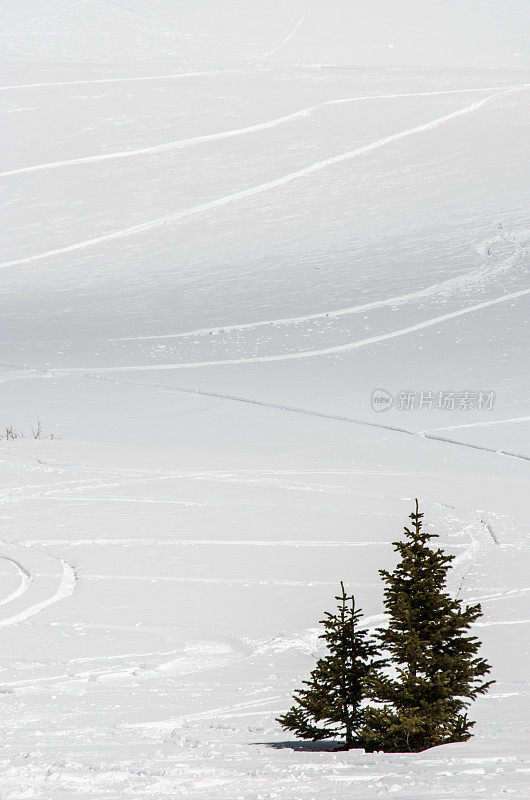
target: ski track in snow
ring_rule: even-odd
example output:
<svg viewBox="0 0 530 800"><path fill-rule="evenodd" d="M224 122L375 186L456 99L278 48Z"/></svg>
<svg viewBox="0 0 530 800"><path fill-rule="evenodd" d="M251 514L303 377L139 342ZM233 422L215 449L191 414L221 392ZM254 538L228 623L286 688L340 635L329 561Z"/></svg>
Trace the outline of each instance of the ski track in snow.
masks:
<svg viewBox="0 0 530 800"><path fill-rule="evenodd" d="M510 256L492 266L487 264L471 271L446 280L432 284L422 289L358 305L308 314L296 317L280 318L244 323L239 323L176 333L107 338L103 340L110 343L192 338L203 335L214 335L258 329L262 327L275 327L293 325L325 319L333 319L343 316L352 315L383 308L395 307L407 303L438 296L447 296L453 291L471 288L482 282L491 280L494 276L508 271L517 264L527 251L527 242L530 235L530 230L522 229L512 231L500 237L496 236L483 242L475 249L481 253L491 254L491 247L495 244L513 245L514 251ZM12 364L4 364L0 366L21 371L22 376L29 371L30 367ZM13 378L19 378L21 374L4 377L3 381ZM34 340L23 340L17 343L28 343ZM47 341L64 342L64 339Z"/></svg>
<svg viewBox="0 0 530 800"><path fill-rule="evenodd" d="M220 647L214 642L214 649L209 649L210 642L206 644L206 649L188 650L185 646L174 650L125 653L68 659L64 661L52 662L46 666L63 667L73 664L79 664L117 662L126 662L118 664L113 668L108 666L102 668L85 670L71 674L71 672L12 681L7 684L9 688L16 687L24 688L47 683L55 683L57 687L62 684L68 684L81 682L85 683L89 680L122 678L128 681L134 676L152 677L156 674L171 672L181 675L227 665L225 659L239 655L230 648ZM169 656L178 656L167 663L159 660ZM31 668L37 665L27 665Z"/></svg>
<svg viewBox="0 0 530 800"><path fill-rule="evenodd" d="M504 424L510 424L530 421L530 416L525 416L521 417L489 421L484 421L472 423L462 424L451 426L446 426L428 429L422 431L417 435L422 435L439 431L449 430L465 429L479 427L489 427Z"/></svg>
<svg viewBox="0 0 530 800"><path fill-rule="evenodd" d="M16 560L3 554L0 558L3 560L13 564L19 573L19 584L16 589L12 591L9 595L0 600L0 606L11 602L26 592L29 588L32 581L32 577L26 568Z"/></svg>
<svg viewBox="0 0 530 800"><path fill-rule="evenodd" d="M0 502L15 502L44 499L87 501L103 502L107 500L139 503L148 502L176 503L180 505L206 507L225 505L248 505L243 502L202 500L173 497L167 498L111 497L96 497L80 494L87 491L138 485L156 482L177 480L237 484L270 488L285 491L339 495L355 499L359 497L359 492L351 492L343 485L285 482L285 476L312 475L342 475L353 476L370 474L413 477L410 473L392 473L340 470L253 470L243 469L236 471L180 471L96 470L99 479L81 477L71 480L11 487L4 495L0 495ZM265 503L262 507L335 511L342 513L340 509L324 509L320 507L298 506L273 503ZM346 513L355 513L361 516L392 516L391 512L351 509ZM46 469L61 466L57 464L43 465L39 462L40 467ZM76 468L80 465L69 465Z"/></svg>
<svg viewBox="0 0 530 800"><path fill-rule="evenodd" d="M77 86L99 84L125 83L136 82L144 82L164 80L175 80L193 77L213 77L222 75L233 74L236 70L210 70L210 71L169 74L154 76L121 77L57 82L47 82L28 84L23 84L4 86L0 86L0 91L7 91L51 87Z"/></svg>
<svg viewBox="0 0 530 800"><path fill-rule="evenodd" d="M513 619L511 620L492 620L484 622L478 622L474 623L475 626L480 627L506 626L528 624L530 623L530 619Z"/></svg>
<svg viewBox="0 0 530 800"><path fill-rule="evenodd" d="M29 618L39 613L46 608L73 594L75 590L77 578L74 568L61 558L62 572L59 586L53 595L9 617L0 619L0 628L12 626Z"/></svg>
<svg viewBox="0 0 530 800"><path fill-rule="evenodd" d="M358 477L368 476L416 478L420 476L438 479L445 477L442 473L427 472L363 469L342 469L338 468L326 469L253 469L243 468L235 470L191 470L130 469L107 469L84 463L65 463L58 461L44 461L33 456L24 456L20 462L14 454L3 452L0 463L13 466L55 474L57 469L76 468L93 472L99 476L111 477L122 477L145 480L158 479L163 480L184 478L188 479L241 481L241 475L248 479L262 482L263 477L268 479L278 476L312 476L316 475ZM483 479L496 481L525 482L523 478L508 478L504 476L482 474L473 476L472 480ZM175 391L182 391L194 394L201 391L191 389L131 382L131 385L150 388L168 388ZM66 484L81 486L85 482L94 479L80 477L75 480L53 483L53 488ZM358 510L359 515L365 513L380 515L387 512L375 511L365 512ZM100 378L117 384L130 383L127 381ZM0 495L0 502L9 499L10 489L7 495ZM49 489L51 484L38 484L32 487L38 486ZM414 498L386 498L391 500L401 499L407 502ZM363 496L373 498L373 494L368 495L363 492ZM37 463L37 467L29 466L26 462L30 464ZM17 489L28 489L27 484ZM278 486L291 486L283 483Z"/></svg>
<svg viewBox="0 0 530 800"><path fill-rule="evenodd" d="M69 245L33 255L0 263L2 269L34 263L51 257L95 247L104 243L118 240L160 228L166 225L244 200L284 186L297 180L311 175L340 163L346 162L410 136L435 129L457 118L475 112L491 101L507 93L520 91L530 84L524 84L490 95L459 110L414 127L382 138L348 152L317 162L276 179L177 212L166 216Z"/></svg>
<svg viewBox="0 0 530 800"><path fill-rule="evenodd" d="M433 434L413 431L396 426L386 425L341 415L336 415L262 400L241 397L234 395L173 386L161 384L138 383L116 379L108 379L98 374L87 374L86 377L98 380L110 380L116 383L122 383L171 392L175 392L227 400L289 412L313 416L320 418L345 422L388 431L432 440L443 443L508 457L530 462L530 457L520 453L515 453L507 450L477 445L437 436ZM525 293L530 292L529 288ZM151 367L152 370L158 367Z"/></svg>
<svg viewBox="0 0 530 800"><path fill-rule="evenodd" d="M210 718L212 715L217 718L221 718L242 712L249 709L256 709L285 699L278 695L266 699L249 701L244 702L230 706L224 706L206 710L204 711L154 722L131 723L122 727L141 729L159 729L179 727L186 722ZM274 713L270 711L267 713Z"/></svg>
<svg viewBox="0 0 530 800"><path fill-rule="evenodd" d="M530 587L521 587L523 588L514 589L499 593L474 597L470 597L466 599L468 603L481 603L490 602L498 600L506 600L515 597L520 597L529 593L530 591Z"/></svg>
<svg viewBox="0 0 530 800"><path fill-rule="evenodd" d="M57 539L25 540L17 543L26 546L73 546L77 547L108 546L143 546L182 547L218 546L268 547L306 548L337 547L362 547L387 546L388 542L380 541L338 541L326 540L322 541L314 540L246 540L176 539L165 540L140 538L119 538L115 539L103 538L93 539Z"/></svg>
<svg viewBox="0 0 530 800"><path fill-rule="evenodd" d="M489 87L485 88L449 90L428 92L361 96L357 97L336 99L325 101L277 118L250 126L172 141L162 144L135 149L50 162L18 168L0 172L0 178L67 167L160 153L183 149L194 145L246 135L277 127L288 122L307 117L311 114L327 107L364 101L401 98L424 97L488 91L508 91L511 87Z"/></svg>
<svg viewBox="0 0 530 800"><path fill-rule="evenodd" d="M122 366L97 368L93 367L58 368L49 370L53 374L65 374L94 372L100 374L122 372L154 371L184 369L192 369L209 367L294 360L312 357L334 355L375 344L425 329L468 314L528 295L530 288L508 294L452 312L425 320L410 326L352 342L313 350L302 351L264 356L250 356L234 359L222 359L214 361L190 362Z"/></svg>
<svg viewBox="0 0 530 800"><path fill-rule="evenodd" d="M321 581L309 580L305 581L289 580L281 580L262 578L220 578L177 576L163 576L135 574L130 575L85 573L80 576L85 580L136 581L150 583L161 582L191 584L197 584L233 586L270 586L303 587L307 588L314 587L336 586L337 581Z"/></svg>
<svg viewBox="0 0 530 800"><path fill-rule="evenodd" d="M339 515L376 516L392 516L391 514L378 512L371 513L359 511L354 508L339 508L333 507L304 505L295 505L291 503L261 503L257 507L254 501L237 501L209 500L199 501L185 499L143 497L131 498L126 497L73 495L60 495L50 492L45 495L39 494L16 498L20 501L36 500L63 503L75 503L79 505L94 504L101 506L105 504L165 505L179 506L183 508L201 508L223 510L232 508L239 509L254 508L257 513L273 510L296 511L307 513L322 513ZM24 540L21 544L31 546L40 544L47 545L52 541L57 541L57 544L68 544L68 540L32 540ZM128 483L123 482L115 485L124 486ZM159 544L165 544L162 540ZM349 546L357 546L353 544Z"/></svg>
<svg viewBox="0 0 530 800"><path fill-rule="evenodd" d="M296 11L294 12L293 17L294 27L291 28L281 41L277 47L262 54L262 58L276 54L286 43L292 39L305 22L307 17L305 2L302 2L298 19L296 19Z"/></svg>
<svg viewBox="0 0 530 800"><path fill-rule="evenodd" d="M495 237L484 242L477 249L481 251L489 251L492 246L498 243L514 245L514 253L510 256L494 266L487 265L447 280L436 283L412 292L341 309L334 309L296 317L282 318L199 329L178 333L142 336L112 338L105 341L115 342L191 338L201 335L224 334L236 331L254 330L262 327L291 325L323 319L330 319L403 304L432 297L448 294L453 290L457 290L467 286L473 287L477 282L490 279L497 274L505 272L515 265L526 252L526 246L530 231L525 229L511 232L507 237Z"/></svg>

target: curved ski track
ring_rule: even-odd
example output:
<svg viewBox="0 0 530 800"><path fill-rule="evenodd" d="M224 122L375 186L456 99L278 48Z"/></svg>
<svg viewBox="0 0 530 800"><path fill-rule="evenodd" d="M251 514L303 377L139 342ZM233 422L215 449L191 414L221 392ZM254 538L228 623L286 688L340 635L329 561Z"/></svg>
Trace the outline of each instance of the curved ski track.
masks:
<svg viewBox="0 0 530 800"><path fill-rule="evenodd" d="M363 146L336 156L322 160L273 180L176 212L172 214L69 245L33 255L0 263L0 268L6 268L34 263L50 257L78 251L94 247L106 242L118 240L149 231L249 198L286 185L301 178L305 178L329 167L351 160L415 134L433 130L450 121L478 110L490 101L510 92L520 91L526 88L526 84L490 95L463 108L414 127L382 138Z"/></svg>
<svg viewBox="0 0 530 800"><path fill-rule="evenodd" d="M503 237L495 237L484 242L476 249L481 253L489 251L494 244L510 244L514 246L514 253L494 266L483 266L455 277L428 286L419 290L354 306L337 309L333 309L295 317L278 318L246 323L239 323L168 334L148 335L125 337L116 337L106 340L112 342L191 338L201 335L224 334L236 331L254 330L262 327L292 325L324 319L334 319L340 317L389 307L448 293L452 290L460 289L464 286L472 285L506 271L513 267L527 251L527 241L530 235L530 230L523 229L513 231Z"/></svg>
<svg viewBox="0 0 530 800"><path fill-rule="evenodd" d="M16 85L0 86L0 91L8 91L39 88L49 88L69 86L78 86L100 84L145 82L163 80L175 80L193 77L210 77L228 74L233 74L236 70L209 70L211 71L194 72L171 74L167 74L155 76L142 76L126 77L106 78L57 82L45 82L29 84L20 84Z"/></svg>
<svg viewBox="0 0 530 800"><path fill-rule="evenodd" d="M77 578L74 568L61 558L62 572L59 586L55 592L49 597L39 602L34 604L11 616L0 619L0 628L11 626L28 619L48 607L73 594L75 590ZM28 577L29 573L22 567L17 565Z"/></svg>
<svg viewBox="0 0 530 800"><path fill-rule="evenodd" d="M466 429L478 427L489 427L504 424L510 424L530 421L530 416L524 416L522 417L505 419L463 424L450 426L446 426L423 430L417 435L423 435L439 431L448 430Z"/></svg>
<svg viewBox="0 0 530 800"><path fill-rule="evenodd" d="M270 362L293 360L319 356L333 355L357 349L425 329L479 310L522 297L530 293L530 288L508 294L452 312L425 320L414 325L348 343L318 349L265 356L249 356L236 359L223 359L215 361L191 362L181 362L165 364L154 364L96 368L92 367L61 368L49 370L55 374L65 374L94 371L98 373L152 371L171 370ZM389 302L384 300L385 306Z"/></svg>
<svg viewBox="0 0 530 800"><path fill-rule="evenodd" d="M288 122L306 117L315 112L330 106L373 100L401 98L422 97L491 91L508 91L511 87L489 87L481 89L465 89L428 92L363 96L330 100L304 108L298 111L267 121L250 126L172 141L153 146L76 158L27 166L0 172L0 178L55 169L70 166L74 166L151 154L163 153L186 148L194 145L246 135L277 127Z"/></svg>
<svg viewBox="0 0 530 800"><path fill-rule="evenodd" d="M9 595L0 600L0 606L7 604L16 599L27 591L32 581L32 577L26 568L16 560L3 554L0 558L5 561L12 563L18 571L20 579L19 584L16 589L12 591Z"/></svg>
<svg viewBox="0 0 530 800"><path fill-rule="evenodd" d="M307 17L305 2L302 2L298 18L296 20L296 11L294 12L292 21L294 25L284 37L277 47L262 54L262 58L276 54L286 43L292 39L305 22Z"/></svg>

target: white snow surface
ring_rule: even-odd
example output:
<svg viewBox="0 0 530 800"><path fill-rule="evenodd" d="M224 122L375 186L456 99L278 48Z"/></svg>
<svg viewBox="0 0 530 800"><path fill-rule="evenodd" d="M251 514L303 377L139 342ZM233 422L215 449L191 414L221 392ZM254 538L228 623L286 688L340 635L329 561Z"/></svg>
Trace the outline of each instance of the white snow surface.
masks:
<svg viewBox="0 0 530 800"><path fill-rule="evenodd" d="M526 0L333 0L193 0L0 0L3 244L0 259L0 434L10 425L24 437L0 442L0 654L1 712L0 797L4 799L321 800L527 798L530 794L529 375L528 332L529 270L530 10ZM412 755L367 754L296 741L274 722L322 652L318 621L333 605L339 579L354 593L371 628L385 623L378 569L396 563L393 548L416 498L420 499L428 526L455 557L450 589L465 601L482 602L484 615L475 627L497 683L470 710L477 723L473 740ZM495 392L495 403L478 408L371 409L371 392ZM32 439L38 416L47 439Z"/></svg>

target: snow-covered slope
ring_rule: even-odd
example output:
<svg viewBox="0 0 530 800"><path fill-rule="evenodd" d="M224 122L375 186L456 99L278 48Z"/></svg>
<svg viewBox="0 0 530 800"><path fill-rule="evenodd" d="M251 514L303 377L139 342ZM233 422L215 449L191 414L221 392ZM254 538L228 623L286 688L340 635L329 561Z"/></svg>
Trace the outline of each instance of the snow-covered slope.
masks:
<svg viewBox="0 0 530 800"><path fill-rule="evenodd" d="M184 0L51 0L44 9L39 0L2 0L2 39L6 50L15 59L43 58L55 64L62 62L121 63L131 65L166 59L253 60L260 62L392 66L433 66L511 68L527 67L530 54L528 39L530 12L524 0L466 0L459 2L451 0L340 0L326 3L321 0L238 0Z"/></svg>
<svg viewBox="0 0 530 800"><path fill-rule="evenodd" d="M528 5L521 0L449 2L176 2L52 0L46 3L0 0L3 74L0 101L4 135L0 164L4 226L0 271L0 433L9 425L25 437L0 442L2 519L0 616L3 741L0 797L14 798L327 798L528 797L528 485L530 460L528 362L529 108ZM374 626L383 620L378 568L393 564L392 543L406 521L414 495L423 502L427 521L456 559L451 590L483 602L484 616L477 628L498 683L472 710L478 722L474 741L413 756L337 754L290 742L274 721L320 652L317 624L343 578ZM391 394L393 406L381 413L370 399ZM48 439L31 438L38 416Z"/></svg>

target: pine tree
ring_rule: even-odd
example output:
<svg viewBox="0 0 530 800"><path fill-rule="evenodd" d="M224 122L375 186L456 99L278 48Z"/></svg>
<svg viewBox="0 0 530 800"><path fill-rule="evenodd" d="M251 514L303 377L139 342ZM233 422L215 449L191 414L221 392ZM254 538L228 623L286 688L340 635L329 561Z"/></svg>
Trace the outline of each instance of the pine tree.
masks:
<svg viewBox="0 0 530 800"><path fill-rule="evenodd" d="M357 628L362 612L355 609L354 595L348 596L341 581L341 594L334 599L339 601L336 613L325 612L325 619L320 621L326 631L319 636L327 643L328 655L318 660L316 667L311 673L311 680L302 682L309 688L296 691L293 698L295 703L287 713L276 719L284 728L305 739L318 740L338 737L344 739L344 749L348 749L357 744L357 734L362 726L363 712L360 705L365 695L364 682L373 672L384 666L384 661L378 658L379 648L369 637L367 631Z"/></svg>
<svg viewBox="0 0 530 800"><path fill-rule="evenodd" d="M474 722L468 720L465 710L478 695L485 693L493 681L481 681L492 667L477 654L481 644L476 637L466 635L470 627L482 614L480 604L463 607L462 601L452 598L445 590L447 577L453 557L429 546L429 542L437 537L422 530L422 516L416 499L416 510L410 515L412 531L405 526L405 541L392 543L401 558L393 572L379 570L385 584L384 601L389 617L388 627L377 631L381 646L393 658L393 675L382 669L370 679L370 698L378 704L366 709L362 738L365 749L392 752L416 752L441 744L469 740Z"/></svg>

